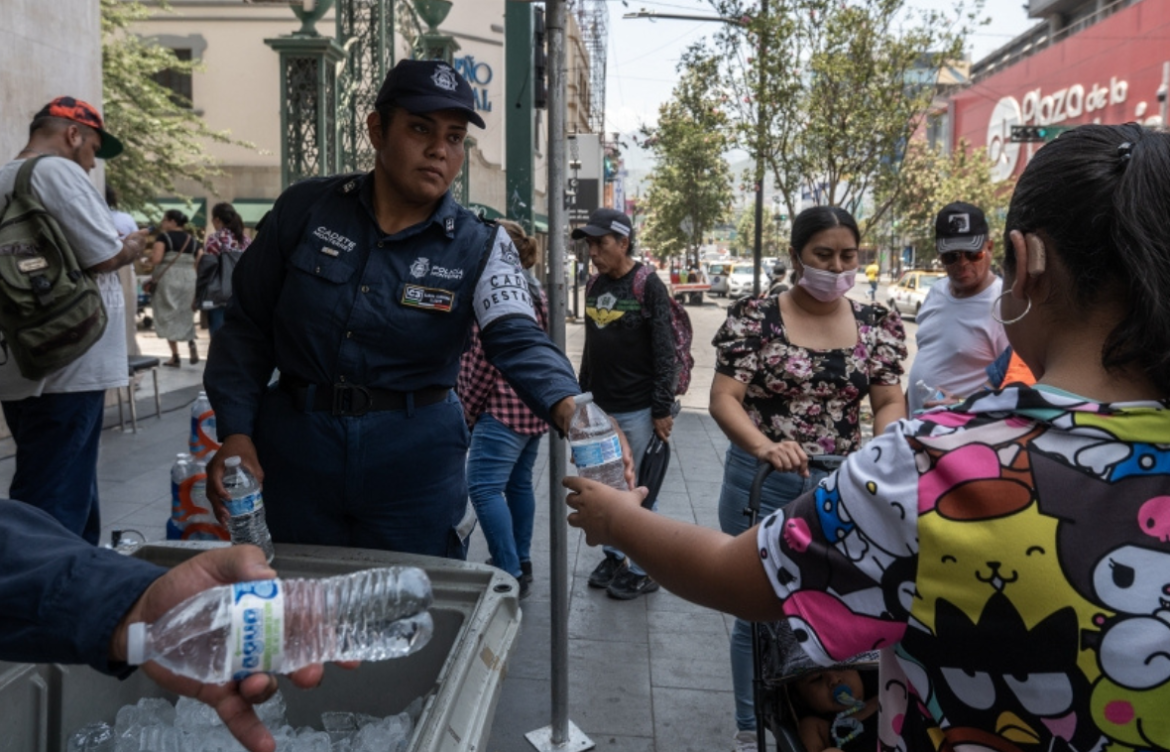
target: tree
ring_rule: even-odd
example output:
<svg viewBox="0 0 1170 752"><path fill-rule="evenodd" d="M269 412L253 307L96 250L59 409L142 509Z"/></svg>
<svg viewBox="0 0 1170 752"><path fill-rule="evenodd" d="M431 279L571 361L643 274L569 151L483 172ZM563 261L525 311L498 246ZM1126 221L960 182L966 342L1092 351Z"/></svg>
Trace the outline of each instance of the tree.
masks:
<svg viewBox="0 0 1170 752"><path fill-rule="evenodd" d="M840 205L856 214L882 173L895 169L904 148L919 127L935 92L938 68L949 61L960 59L967 25L974 21L974 13L907 10L906 0L773 0L767 15L756 13L747 0L710 0L721 16L744 20L718 35L719 58L724 62L721 79L728 107L733 113L737 143L753 154L763 153L768 173L783 194L790 217L796 214L804 195L819 204ZM878 203L868 217L861 217L863 232L878 220L889 207Z"/></svg>
<svg viewBox="0 0 1170 752"><path fill-rule="evenodd" d="M727 136L728 120L710 86L717 72L717 62L712 58L694 55L689 58L671 99L660 107L657 126L643 128L644 143L658 159L643 200L643 208L648 216L644 239L661 254L667 250L696 253L707 233L727 216L733 196L730 169L723 156L728 146Z"/></svg>
<svg viewBox="0 0 1170 752"><path fill-rule="evenodd" d="M984 146L973 150L965 140L949 154L945 154L921 140L914 140L909 145L896 173L887 174L876 188L877 201L889 203L890 209L881 231L882 236L894 237L922 248L934 247L934 219L943 206L955 201L965 201L981 208L987 217L991 238L996 241L996 257L1002 257L1004 225L1014 183L1014 177L1004 181L992 181L992 163Z"/></svg>
<svg viewBox="0 0 1170 752"><path fill-rule="evenodd" d="M192 108L192 103L155 80L155 75L168 70L187 75L199 69L197 63L179 60L172 50L142 39L130 30L133 25L147 18L156 9L148 9L137 0L100 0L104 101L104 119L108 129L124 143L125 149L122 155L106 164L106 182L117 190L122 208L141 209L151 205L155 197L162 195L180 195L175 183L182 178L190 179L212 192L211 178L222 173L203 147L209 141L246 146L252 145L231 138L230 132L212 130ZM162 1L159 7L169 11L169 5Z"/></svg>
<svg viewBox="0 0 1170 752"><path fill-rule="evenodd" d="M755 218L754 207L748 207L740 212L736 222L736 236L731 248L737 256L746 257L751 257L754 250L755 228ZM762 231L762 256L774 256L780 258L787 258L788 239L781 230L774 215L766 211Z"/></svg>

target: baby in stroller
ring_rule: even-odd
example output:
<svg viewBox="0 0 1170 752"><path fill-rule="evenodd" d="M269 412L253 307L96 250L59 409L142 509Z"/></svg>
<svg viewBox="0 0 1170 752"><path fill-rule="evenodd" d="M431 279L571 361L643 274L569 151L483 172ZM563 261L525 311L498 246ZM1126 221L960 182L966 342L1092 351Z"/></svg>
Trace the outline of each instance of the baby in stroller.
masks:
<svg viewBox="0 0 1170 752"><path fill-rule="evenodd" d="M788 697L797 726L799 737L805 752L872 752L877 746L876 711L878 707L876 693L867 690L860 671L852 668L827 668L808 671L788 683Z"/></svg>

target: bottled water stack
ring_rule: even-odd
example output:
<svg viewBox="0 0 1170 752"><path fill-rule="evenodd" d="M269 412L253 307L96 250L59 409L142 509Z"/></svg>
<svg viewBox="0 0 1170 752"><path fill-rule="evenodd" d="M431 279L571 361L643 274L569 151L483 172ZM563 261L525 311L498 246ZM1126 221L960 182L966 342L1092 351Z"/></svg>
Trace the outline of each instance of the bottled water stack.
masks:
<svg viewBox="0 0 1170 752"><path fill-rule="evenodd" d="M576 411L570 424L568 435L570 448L579 476L600 482L620 490L629 490L624 475L624 467L620 440L608 415L594 403L591 392L575 396Z"/></svg>
<svg viewBox="0 0 1170 752"><path fill-rule="evenodd" d="M312 663L330 661L381 660L409 655L425 646L433 634L433 621L428 611L433 599L429 578L423 570L412 567L386 567L323 579L268 580L224 586L204 591L179 604L153 624L132 624L127 649L132 665L155 661L176 673L205 682L220 683L261 671L288 673Z"/></svg>
<svg viewBox="0 0 1170 752"><path fill-rule="evenodd" d="M260 486L255 477L242 466L240 457L230 457L225 460L223 483L229 494L226 506L230 515L228 529L233 544L252 544L262 548L268 561L271 562L275 554L273 543L267 526Z"/></svg>
<svg viewBox="0 0 1170 752"><path fill-rule="evenodd" d="M201 458L205 461L209 460L220 447L217 437L215 416L206 393L201 391L192 406L190 416L190 430L188 442L191 455L196 458Z"/></svg>

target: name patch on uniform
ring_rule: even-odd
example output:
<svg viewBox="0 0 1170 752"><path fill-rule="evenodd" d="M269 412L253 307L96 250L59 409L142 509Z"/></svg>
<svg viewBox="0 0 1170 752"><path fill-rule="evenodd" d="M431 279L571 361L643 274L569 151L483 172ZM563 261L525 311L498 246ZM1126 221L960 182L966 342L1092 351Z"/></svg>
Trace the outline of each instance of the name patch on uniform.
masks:
<svg viewBox="0 0 1170 752"><path fill-rule="evenodd" d="M448 312L452 309L455 297L454 292L435 288L429 288L412 284L407 284L404 289L401 304L428 310Z"/></svg>
<svg viewBox="0 0 1170 752"><path fill-rule="evenodd" d="M333 257L338 257L340 253L338 250L332 248L326 247L321 247L320 252Z"/></svg>

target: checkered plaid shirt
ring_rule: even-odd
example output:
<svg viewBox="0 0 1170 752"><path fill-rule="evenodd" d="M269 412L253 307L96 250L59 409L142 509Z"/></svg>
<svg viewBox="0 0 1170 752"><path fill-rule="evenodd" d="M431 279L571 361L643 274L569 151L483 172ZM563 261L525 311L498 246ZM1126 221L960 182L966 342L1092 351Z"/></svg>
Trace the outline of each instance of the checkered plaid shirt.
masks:
<svg viewBox="0 0 1170 752"><path fill-rule="evenodd" d="M494 366L487 361L479 332L479 326L475 323L471 340L461 359L461 367L457 383L457 391L464 408L466 423L471 428L482 413L487 412L516 433L526 435L540 435L548 431L549 426L528 408ZM533 301L538 324L547 332L547 305L543 292Z"/></svg>

